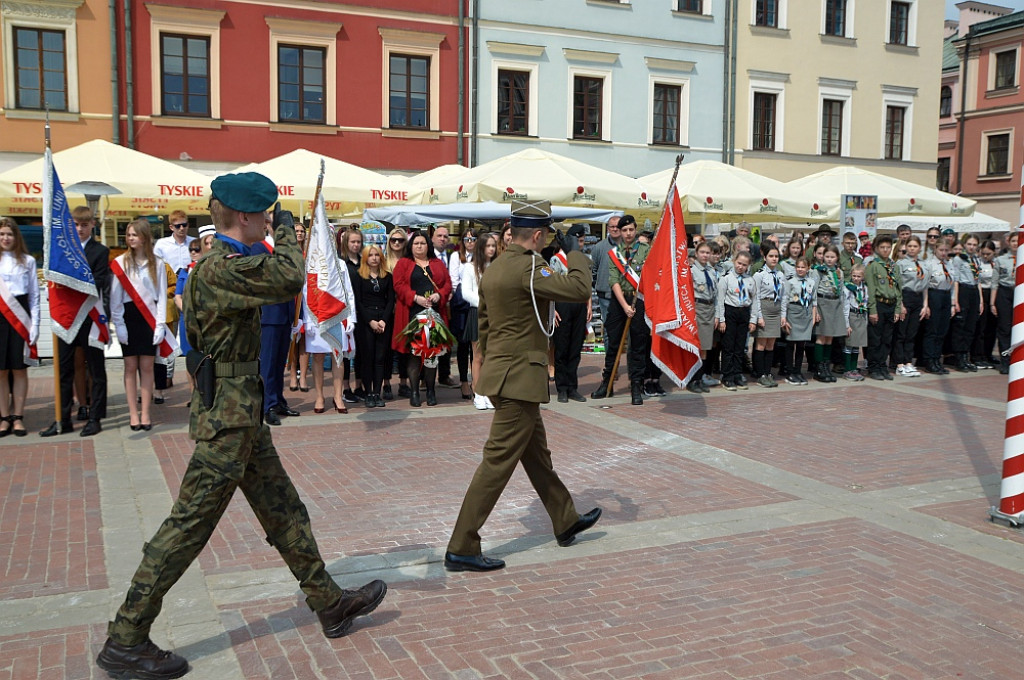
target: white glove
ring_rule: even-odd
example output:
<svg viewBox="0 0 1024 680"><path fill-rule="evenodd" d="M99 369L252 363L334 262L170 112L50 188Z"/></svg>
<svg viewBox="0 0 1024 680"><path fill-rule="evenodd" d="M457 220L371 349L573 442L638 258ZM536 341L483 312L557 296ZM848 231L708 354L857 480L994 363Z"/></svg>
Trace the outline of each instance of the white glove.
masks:
<svg viewBox="0 0 1024 680"><path fill-rule="evenodd" d="M161 324L156 326L153 336L153 345L159 345L164 337L165 326Z"/></svg>
<svg viewBox="0 0 1024 680"><path fill-rule="evenodd" d="M304 325L301 321L291 328L291 341L297 341L301 337Z"/></svg>
<svg viewBox="0 0 1024 680"><path fill-rule="evenodd" d="M30 329L29 340L29 345L36 345L38 340L39 332L39 327L34 327Z"/></svg>
<svg viewBox="0 0 1024 680"><path fill-rule="evenodd" d="M126 327L122 326L115 326L115 332L117 339L120 344L128 344L128 336Z"/></svg>

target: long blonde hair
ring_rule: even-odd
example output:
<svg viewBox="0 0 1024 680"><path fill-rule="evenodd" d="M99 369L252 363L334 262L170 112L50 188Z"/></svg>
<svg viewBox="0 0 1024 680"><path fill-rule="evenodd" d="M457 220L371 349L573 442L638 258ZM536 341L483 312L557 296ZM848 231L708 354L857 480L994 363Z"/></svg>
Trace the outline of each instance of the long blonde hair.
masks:
<svg viewBox="0 0 1024 680"><path fill-rule="evenodd" d="M125 254L125 261L127 265L127 273L131 274L140 271L142 264L145 264L152 282L156 286L157 278L157 270L151 226L145 218L137 218L128 225L126 232L127 238L127 229L133 229L139 241L139 245L144 259L140 261L136 256L135 251L129 247Z"/></svg>
<svg viewBox="0 0 1024 680"><path fill-rule="evenodd" d="M381 278L390 273L390 269L383 251L378 244L371 243L365 246L362 250L360 260L360 265L358 271L360 277L364 279L369 279L371 274L368 259L373 252L377 252L381 257L381 261L379 267L379 277Z"/></svg>
<svg viewBox="0 0 1024 680"><path fill-rule="evenodd" d="M405 244L400 252L396 255L390 245L390 239L397 234L404 236L407 244L409 236L408 232L401 227L397 227L387 234L389 240L384 249L384 261L386 262L388 271L393 271L396 264L403 256L406 247Z"/></svg>

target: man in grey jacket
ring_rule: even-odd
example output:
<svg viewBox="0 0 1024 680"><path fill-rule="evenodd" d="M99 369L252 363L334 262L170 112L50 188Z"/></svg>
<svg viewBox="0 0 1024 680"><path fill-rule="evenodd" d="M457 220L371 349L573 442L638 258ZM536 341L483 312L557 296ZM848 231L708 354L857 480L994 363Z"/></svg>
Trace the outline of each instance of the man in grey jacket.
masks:
<svg viewBox="0 0 1024 680"><path fill-rule="evenodd" d="M613 216L607 223L607 234L606 238L596 243L591 249L592 269L601 312L602 324L607 317L609 307L612 297L611 288L609 282L609 268L611 264L608 257L608 252L616 247L621 242L621 233L619 227L619 216Z"/></svg>

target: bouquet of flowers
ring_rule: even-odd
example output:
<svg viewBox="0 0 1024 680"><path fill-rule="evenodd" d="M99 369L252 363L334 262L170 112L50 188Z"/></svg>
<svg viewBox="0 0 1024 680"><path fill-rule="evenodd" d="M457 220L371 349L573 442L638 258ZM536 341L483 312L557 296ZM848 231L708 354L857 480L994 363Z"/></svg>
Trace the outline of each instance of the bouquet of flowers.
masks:
<svg viewBox="0 0 1024 680"><path fill-rule="evenodd" d="M437 357L447 353L454 343L455 339L437 312L430 307L415 315L399 334L406 339L413 355L421 357L426 367L431 368L437 366Z"/></svg>

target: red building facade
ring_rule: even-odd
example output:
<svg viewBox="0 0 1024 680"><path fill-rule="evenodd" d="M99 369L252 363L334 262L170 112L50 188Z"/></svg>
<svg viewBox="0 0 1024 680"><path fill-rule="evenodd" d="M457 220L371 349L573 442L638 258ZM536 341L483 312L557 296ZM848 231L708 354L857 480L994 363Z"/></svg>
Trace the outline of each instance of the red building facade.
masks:
<svg viewBox="0 0 1024 680"><path fill-rule="evenodd" d="M120 50L130 56L121 86L123 143L162 158L200 161L225 168L265 160L301 147L368 168L384 171L420 171L461 160L459 133L464 127L465 111L460 111L460 37L465 38L457 0L390 0L384 9L374 2L291 1L256 3L228 0L133 0L128 15L120 8L118 20L122 28Z"/></svg>

